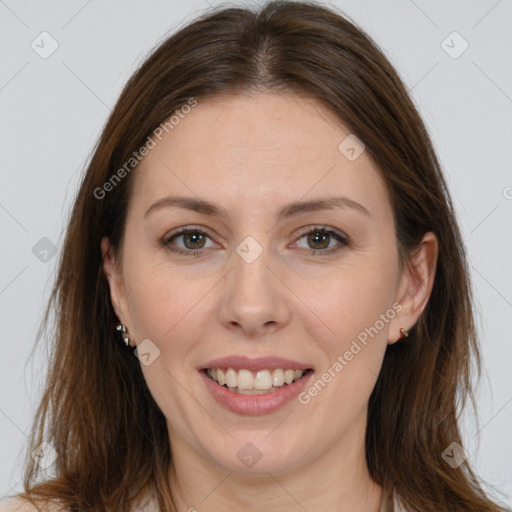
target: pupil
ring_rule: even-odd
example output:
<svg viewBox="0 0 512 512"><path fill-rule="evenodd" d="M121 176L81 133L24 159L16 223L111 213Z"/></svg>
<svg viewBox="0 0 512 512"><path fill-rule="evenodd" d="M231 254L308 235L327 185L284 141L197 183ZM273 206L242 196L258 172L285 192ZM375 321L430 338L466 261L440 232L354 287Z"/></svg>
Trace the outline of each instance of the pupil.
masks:
<svg viewBox="0 0 512 512"><path fill-rule="evenodd" d="M312 239L314 244L322 243L322 241L315 240L320 237L323 238L323 245L320 247L323 248L327 246L328 246L328 241L326 245L325 241L328 240L329 235L328 235L325 233L319 232L317 232L312 235L310 235L310 242Z"/></svg>
<svg viewBox="0 0 512 512"><path fill-rule="evenodd" d="M329 235L321 232L317 232L309 236L309 243L311 240L313 244L321 244L321 248L328 246L328 241ZM201 242L202 235L195 231L194 232L186 233L184 237L185 241L192 240L192 245L195 245ZM192 248L197 248L196 246Z"/></svg>
<svg viewBox="0 0 512 512"><path fill-rule="evenodd" d="M185 242L185 245L187 245L187 240L192 239L192 244L196 244L201 241L197 239L199 239L203 236L202 235L195 231L194 232L186 233L184 238ZM197 248L197 246L195 246L191 248Z"/></svg>

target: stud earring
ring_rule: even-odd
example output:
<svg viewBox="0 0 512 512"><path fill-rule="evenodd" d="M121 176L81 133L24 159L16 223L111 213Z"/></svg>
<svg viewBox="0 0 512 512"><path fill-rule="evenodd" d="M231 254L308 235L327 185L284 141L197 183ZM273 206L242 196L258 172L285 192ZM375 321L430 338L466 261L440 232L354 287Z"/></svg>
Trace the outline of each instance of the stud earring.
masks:
<svg viewBox="0 0 512 512"><path fill-rule="evenodd" d="M119 323L116 327L116 331L120 331L123 341L127 347L130 346L130 338L125 325L121 323Z"/></svg>
<svg viewBox="0 0 512 512"><path fill-rule="evenodd" d="M402 328L400 330L401 335L402 335L400 339L407 338L409 336L409 332L406 330Z"/></svg>

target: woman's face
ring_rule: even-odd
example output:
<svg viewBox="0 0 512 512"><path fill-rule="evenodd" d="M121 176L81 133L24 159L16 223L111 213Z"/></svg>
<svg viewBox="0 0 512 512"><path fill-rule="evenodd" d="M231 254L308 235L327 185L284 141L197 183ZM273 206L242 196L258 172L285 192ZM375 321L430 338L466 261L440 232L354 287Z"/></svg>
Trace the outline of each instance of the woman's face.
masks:
<svg viewBox="0 0 512 512"><path fill-rule="evenodd" d="M400 271L392 211L385 185L366 153L334 117L315 102L291 95L254 94L249 96L226 96L201 101L153 147L133 174L134 186L128 209L122 259L116 260L105 239L102 245L114 308L139 349L143 374L154 398L166 418L175 462L190 457L239 473L278 473L295 469L323 458L361 451L364 441L368 400L379 373L386 346L400 338L400 327L410 328L420 311L411 310L406 294L414 283ZM289 385L285 381L301 375L294 370L305 370L304 377ZM177 234L183 227L193 232Z"/></svg>

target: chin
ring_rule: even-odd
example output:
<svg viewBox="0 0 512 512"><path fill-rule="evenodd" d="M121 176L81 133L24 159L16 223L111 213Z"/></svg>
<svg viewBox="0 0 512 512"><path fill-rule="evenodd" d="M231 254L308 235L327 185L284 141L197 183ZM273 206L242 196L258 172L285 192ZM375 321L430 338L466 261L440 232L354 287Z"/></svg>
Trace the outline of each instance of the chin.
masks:
<svg viewBox="0 0 512 512"><path fill-rule="evenodd" d="M283 440L277 437L271 440L272 434L259 432L255 433L235 434L227 439L224 445L220 443L216 446L224 446L221 452L210 452L209 456L223 469L242 475L253 475L268 476L268 473L276 474L285 472L299 465L303 458L302 449L307 443L291 444L287 445L283 444Z"/></svg>

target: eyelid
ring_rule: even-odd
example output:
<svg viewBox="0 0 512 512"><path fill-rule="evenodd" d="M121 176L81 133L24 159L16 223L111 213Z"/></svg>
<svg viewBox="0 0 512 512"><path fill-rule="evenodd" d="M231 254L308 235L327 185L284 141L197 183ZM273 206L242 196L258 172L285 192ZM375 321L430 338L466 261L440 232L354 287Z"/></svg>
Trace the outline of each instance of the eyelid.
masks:
<svg viewBox="0 0 512 512"><path fill-rule="evenodd" d="M337 234L341 238L348 242L349 238L346 234L340 231L325 225L310 225L299 229L295 239L297 239L309 233L314 230L323 231ZM192 231L196 230L205 234L212 238L208 229L203 226L197 225L186 225L176 229L167 234L162 238L167 242L174 236L185 233L188 231Z"/></svg>
<svg viewBox="0 0 512 512"><path fill-rule="evenodd" d="M329 249L311 249L299 248L302 250L314 255L328 255L337 252L343 247L349 246L351 242L348 236L334 228L327 226L312 225L301 228L295 238L293 245L306 235L316 232L323 232L338 240L338 245ZM205 248L185 250L180 248L176 249L169 246L172 239L182 236L190 232L197 232L207 236L214 244L215 242L210 234L208 229L202 226L194 225L187 225L176 229L165 235L161 241L161 245L172 252L185 255L195 256L200 255L205 252Z"/></svg>
<svg viewBox="0 0 512 512"><path fill-rule="evenodd" d="M165 235L162 240L164 243L168 243L173 237L184 234L191 231L196 231L202 233L206 235L211 239L213 238L209 230L203 226L195 225L187 225L175 229Z"/></svg>
<svg viewBox="0 0 512 512"><path fill-rule="evenodd" d="M297 240L301 238L305 235L316 231L323 232L336 235L341 239L348 244L349 242L349 237L344 233L334 228L324 225L314 225L312 226L307 226L300 229L297 236Z"/></svg>
<svg viewBox="0 0 512 512"><path fill-rule="evenodd" d="M324 249L312 249L300 248L304 251L311 255L327 256L338 253L342 248L351 246L351 242L348 236L336 229L325 226L313 225L315 226L308 226L300 230L293 244L297 244L300 239L311 233L322 232L337 240L338 244L333 247Z"/></svg>

